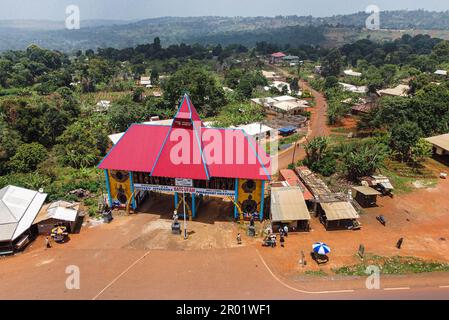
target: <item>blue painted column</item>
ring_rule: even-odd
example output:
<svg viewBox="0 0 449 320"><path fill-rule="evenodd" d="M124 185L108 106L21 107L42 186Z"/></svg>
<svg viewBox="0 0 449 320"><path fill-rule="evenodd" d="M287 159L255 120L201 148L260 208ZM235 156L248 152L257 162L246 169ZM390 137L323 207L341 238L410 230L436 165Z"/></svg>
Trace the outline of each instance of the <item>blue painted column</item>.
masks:
<svg viewBox="0 0 449 320"><path fill-rule="evenodd" d="M261 195L260 212L260 221L262 221L264 217L264 210L265 192L265 181L262 181Z"/></svg>
<svg viewBox="0 0 449 320"><path fill-rule="evenodd" d="M137 206L136 204L134 192L135 192L133 178L133 173L131 172L129 172L130 180L130 184L132 199L132 206L133 210L136 210Z"/></svg>
<svg viewBox="0 0 449 320"><path fill-rule="evenodd" d="M194 220L196 217L196 212L195 199L195 195L193 192L192 197L192 216Z"/></svg>
<svg viewBox="0 0 449 320"><path fill-rule="evenodd" d="M237 177L235 180L235 203L238 203L238 192L239 182ZM238 219L239 217L239 212L237 207L235 204L234 209L234 215L235 219Z"/></svg>
<svg viewBox="0 0 449 320"><path fill-rule="evenodd" d="M106 182L106 186L108 194L109 207L112 209L113 202L112 201L111 191L110 186L110 182L109 178L108 171L106 168L104 171Z"/></svg>
<svg viewBox="0 0 449 320"><path fill-rule="evenodd" d="M175 211L178 206L178 193L175 192L174 197L175 207Z"/></svg>

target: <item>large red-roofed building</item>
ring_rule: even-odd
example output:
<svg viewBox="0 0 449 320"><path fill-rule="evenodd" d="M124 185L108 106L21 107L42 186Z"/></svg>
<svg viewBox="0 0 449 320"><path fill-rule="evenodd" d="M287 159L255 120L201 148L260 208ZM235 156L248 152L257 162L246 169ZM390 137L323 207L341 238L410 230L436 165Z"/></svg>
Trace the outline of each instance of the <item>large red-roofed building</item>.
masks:
<svg viewBox="0 0 449 320"><path fill-rule="evenodd" d="M258 215L262 220L264 212L264 198L265 182L271 180L270 171L270 158L255 140L240 129L206 128L188 96L185 94L171 126L135 124L129 128L100 164L99 168L105 171L109 202L112 207L131 204L135 210L149 192L174 193L176 207L178 203L178 193L189 193L192 203L192 216L196 216L195 198L205 196L232 197L248 215ZM235 208L234 213L237 217L239 211Z"/></svg>

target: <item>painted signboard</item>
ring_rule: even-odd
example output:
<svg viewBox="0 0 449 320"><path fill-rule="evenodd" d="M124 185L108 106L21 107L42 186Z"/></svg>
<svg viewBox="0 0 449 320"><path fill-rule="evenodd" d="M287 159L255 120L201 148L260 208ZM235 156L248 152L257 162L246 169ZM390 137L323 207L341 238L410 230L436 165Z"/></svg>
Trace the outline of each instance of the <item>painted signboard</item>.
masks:
<svg viewBox="0 0 449 320"><path fill-rule="evenodd" d="M176 178L175 180L175 184L176 186L185 187L193 187L193 180L191 179Z"/></svg>
<svg viewBox="0 0 449 320"><path fill-rule="evenodd" d="M232 190L225 190L207 189L190 187L178 186L169 186L155 185L139 184L135 184L134 187L136 190L147 191L161 192L174 193L187 193L199 195L209 196L230 197L234 197L236 191Z"/></svg>

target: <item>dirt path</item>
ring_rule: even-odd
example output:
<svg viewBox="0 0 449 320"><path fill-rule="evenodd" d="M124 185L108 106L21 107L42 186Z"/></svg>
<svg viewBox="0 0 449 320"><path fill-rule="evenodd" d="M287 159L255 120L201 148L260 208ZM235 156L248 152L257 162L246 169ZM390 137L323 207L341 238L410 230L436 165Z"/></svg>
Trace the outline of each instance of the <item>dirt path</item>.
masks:
<svg viewBox="0 0 449 320"><path fill-rule="evenodd" d="M310 91L314 97L316 105L311 110L311 119L309 123L309 131L307 135L307 139L312 139L319 136L327 136L330 134L330 130L327 124L327 109L328 107L327 102L323 94L315 90L304 80L300 80L300 89ZM278 155L278 165L279 169L285 169L292 163L304 159L305 153L303 146L299 145L286 150ZM293 76L281 68L274 66L272 67L279 73L281 73L285 76L291 77ZM296 151L293 149L296 148Z"/></svg>

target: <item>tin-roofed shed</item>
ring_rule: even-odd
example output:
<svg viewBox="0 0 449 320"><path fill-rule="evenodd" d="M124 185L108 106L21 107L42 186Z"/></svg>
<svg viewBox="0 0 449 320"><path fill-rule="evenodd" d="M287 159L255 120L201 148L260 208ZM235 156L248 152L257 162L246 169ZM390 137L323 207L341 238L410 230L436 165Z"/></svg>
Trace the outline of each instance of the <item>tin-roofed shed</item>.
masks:
<svg viewBox="0 0 449 320"><path fill-rule="evenodd" d="M305 202L301 188L297 187L283 187L279 188L273 188L271 194L271 219L274 230L278 230L281 227L287 225L290 230L309 230L309 222L311 218L309 211Z"/></svg>
<svg viewBox="0 0 449 320"><path fill-rule="evenodd" d="M363 207L371 207L376 206L377 202L377 196L382 194L381 193L374 189L370 187L366 186L356 186L358 187L353 187L353 190L354 194L353 195L355 200Z"/></svg>

